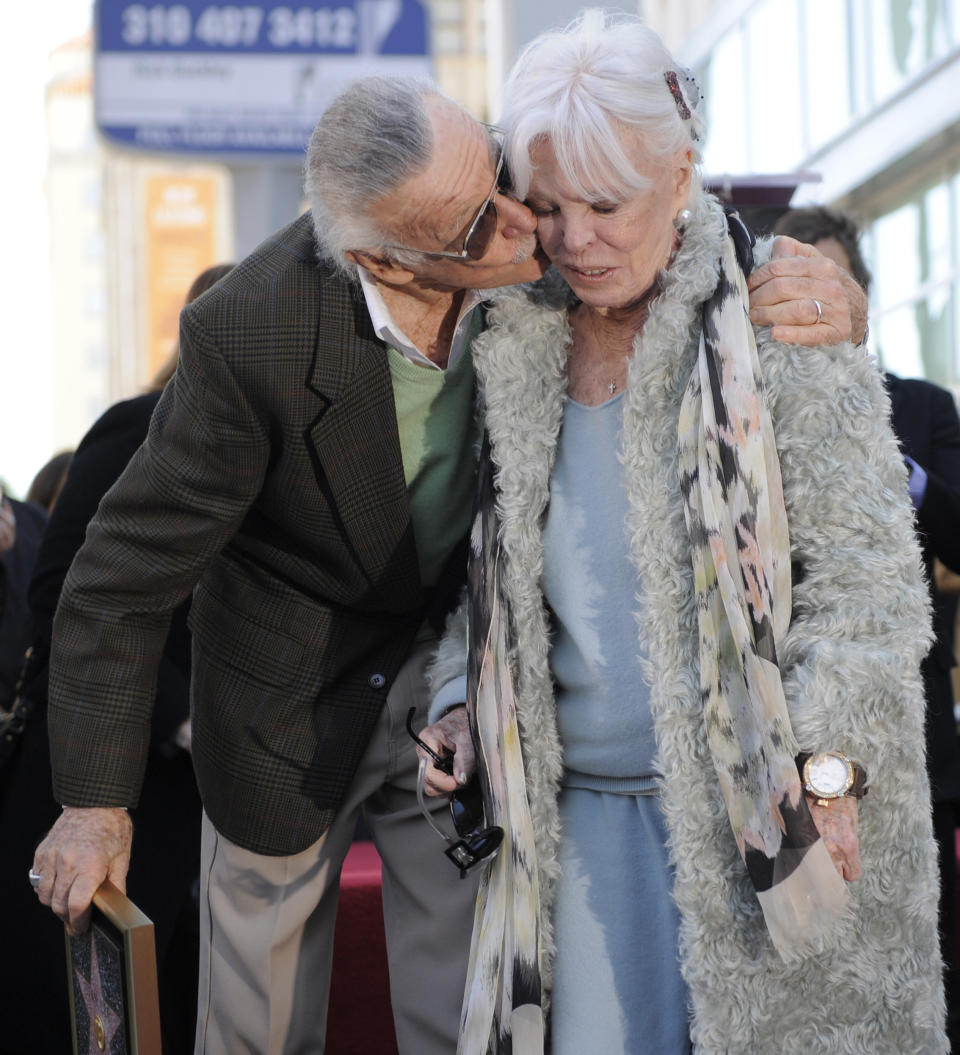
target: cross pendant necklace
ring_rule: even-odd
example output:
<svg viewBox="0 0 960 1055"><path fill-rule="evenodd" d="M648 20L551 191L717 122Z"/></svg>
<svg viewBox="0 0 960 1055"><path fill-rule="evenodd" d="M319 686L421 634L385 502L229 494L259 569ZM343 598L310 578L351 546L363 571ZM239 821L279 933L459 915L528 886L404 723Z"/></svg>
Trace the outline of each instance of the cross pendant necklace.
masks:
<svg viewBox="0 0 960 1055"><path fill-rule="evenodd" d="M617 386L616 380L612 380L607 387L609 392L611 396L615 393Z"/></svg>

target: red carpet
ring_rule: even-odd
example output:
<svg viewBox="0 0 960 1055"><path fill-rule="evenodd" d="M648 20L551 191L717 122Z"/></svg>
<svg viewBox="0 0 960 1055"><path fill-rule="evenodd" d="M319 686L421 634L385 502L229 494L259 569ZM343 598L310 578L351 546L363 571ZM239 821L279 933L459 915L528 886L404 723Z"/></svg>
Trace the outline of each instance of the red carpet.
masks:
<svg viewBox="0 0 960 1055"><path fill-rule="evenodd" d="M326 1055L398 1055L390 1002L381 895L381 861L372 842L355 842L348 853L342 870L326 1043Z"/></svg>

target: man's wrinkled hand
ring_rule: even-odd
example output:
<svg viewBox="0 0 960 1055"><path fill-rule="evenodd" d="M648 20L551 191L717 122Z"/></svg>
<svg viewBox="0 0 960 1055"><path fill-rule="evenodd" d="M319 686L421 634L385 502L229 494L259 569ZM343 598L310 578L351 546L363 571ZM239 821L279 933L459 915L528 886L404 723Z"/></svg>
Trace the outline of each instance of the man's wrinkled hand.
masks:
<svg viewBox="0 0 960 1055"><path fill-rule="evenodd" d="M418 754L428 759L424 777L424 789L429 796L447 795L468 782L475 769L475 755L466 707L462 705L450 711L441 719L421 732L419 737L440 755L444 754L444 750L454 753L453 775L447 775L440 770L421 748L417 748Z"/></svg>
<svg viewBox="0 0 960 1055"><path fill-rule="evenodd" d="M850 882L858 880L861 874L858 833L858 803L855 798L848 796L829 801L827 805L820 806L814 798L807 796L807 803L813 820L840 876Z"/></svg>
<svg viewBox="0 0 960 1055"><path fill-rule="evenodd" d="M865 334L867 317L867 299L862 289L847 272L812 246L785 236L778 236L774 241L771 260L755 269L748 278L750 294L750 318L754 325L771 327L771 337L777 341L808 346L831 345L845 341L861 343ZM817 301L821 310L818 320Z"/></svg>
<svg viewBox="0 0 960 1055"><path fill-rule="evenodd" d="M78 935L87 929L93 896L104 880L108 879L122 892L126 892L125 881L129 865L133 830L129 813L121 808L67 807L36 850L33 863L33 872L40 877L36 891L41 902L49 907L66 923L71 934Z"/></svg>

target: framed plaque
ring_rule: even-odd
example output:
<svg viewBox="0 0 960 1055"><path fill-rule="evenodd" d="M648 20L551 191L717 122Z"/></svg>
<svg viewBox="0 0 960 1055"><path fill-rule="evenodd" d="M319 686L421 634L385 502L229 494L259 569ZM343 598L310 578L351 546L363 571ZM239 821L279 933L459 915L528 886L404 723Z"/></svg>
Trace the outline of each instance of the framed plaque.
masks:
<svg viewBox="0 0 960 1055"><path fill-rule="evenodd" d="M161 1055L161 1039L154 930L152 921L132 902L107 880L94 895L90 925L85 933L77 937L66 934L68 982L74 1055Z"/></svg>

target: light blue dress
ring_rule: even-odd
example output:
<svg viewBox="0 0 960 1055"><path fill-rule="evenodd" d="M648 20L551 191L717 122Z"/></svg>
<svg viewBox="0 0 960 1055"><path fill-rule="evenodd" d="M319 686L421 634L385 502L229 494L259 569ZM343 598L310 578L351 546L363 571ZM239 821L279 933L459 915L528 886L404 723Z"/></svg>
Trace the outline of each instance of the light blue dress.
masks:
<svg viewBox="0 0 960 1055"><path fill-rule="evenodd" d="M557 954L552 1008L552 1055L644 1055L684 1055L690 1050L687 993L680 971L677 943L678 915L671 896L672 876L667 857L665 828L656 791L655 742L647 688L638 659L640 648L635 611L640 582L629 559L626 526L627 503L619 454L623 396L593 408L567 400L560 436L545 530L544 593L555 618L551 665L558 688L558 724L564 748L565 776L559 804L563 833L560 852L561 873L555 911Z"/></svg>

